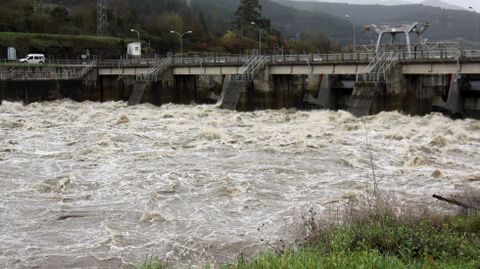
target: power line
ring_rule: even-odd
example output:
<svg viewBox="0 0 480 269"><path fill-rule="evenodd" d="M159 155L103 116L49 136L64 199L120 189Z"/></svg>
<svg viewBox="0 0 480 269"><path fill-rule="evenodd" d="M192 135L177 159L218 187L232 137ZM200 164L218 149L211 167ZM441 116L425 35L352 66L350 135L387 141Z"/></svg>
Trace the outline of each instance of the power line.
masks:
<svg viewBox="0 0 480 269"><path fill-rule="evenodd" d="M107 0L97 0L97 35L100 36L104 35L106 31L107 25Z"/></svg>

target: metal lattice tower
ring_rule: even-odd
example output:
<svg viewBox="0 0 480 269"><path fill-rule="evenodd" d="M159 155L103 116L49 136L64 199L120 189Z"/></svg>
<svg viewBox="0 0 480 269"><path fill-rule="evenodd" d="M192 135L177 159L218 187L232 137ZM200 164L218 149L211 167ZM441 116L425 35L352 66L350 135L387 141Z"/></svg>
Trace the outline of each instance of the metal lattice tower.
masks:
<svg viewBox="0 0 480 269"><path fill-rule="evenodd" d="M388 34L392 35L392 45L395 41L395 36L398 34L404 34L406 39L406 44L409 55L412 51L410 39L410 33L414 33L418 35L421 45L423 42L423 38L422 36L425 31L430 25L430 23L424 22L415 22L413 23L407 23L385 24L372 24L365 27L366 30L370 30L372 27L378 34L378 38L375 51L377 54L379 51L381 42L383 35Z"/></svg>
<svg viewBox="0 0 480 269"><path fill-rule="evenodd" d="M99 35L100 36L105 34L107 26L107 0L97 0L97 35Z"/></svg>

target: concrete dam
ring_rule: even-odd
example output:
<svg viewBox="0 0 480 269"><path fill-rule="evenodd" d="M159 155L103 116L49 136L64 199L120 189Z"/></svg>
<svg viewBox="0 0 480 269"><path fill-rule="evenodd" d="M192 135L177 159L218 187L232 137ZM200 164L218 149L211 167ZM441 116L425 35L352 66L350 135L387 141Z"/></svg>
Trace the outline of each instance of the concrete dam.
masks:
<svg viewBox="0 0 480 269"><path fill-rule="evenodd" d="M424 50L412 52L400 52L317 54L302 55L183 57L144 59L93 61L86 63L58 63L43 65L4 65L0 67L0 100L17 101L28 103L68 98L77 101L128 101L130 105L149 103L159 106L166 103L183 104L204 104L219 103L222 108L241 111L287 108L345 110L357 116L375 114L382 111L399 111L412 115L424 115L434 111L439 111L455 117L465 117L480 118L480 51L455 49L451 50Z"/></svg>

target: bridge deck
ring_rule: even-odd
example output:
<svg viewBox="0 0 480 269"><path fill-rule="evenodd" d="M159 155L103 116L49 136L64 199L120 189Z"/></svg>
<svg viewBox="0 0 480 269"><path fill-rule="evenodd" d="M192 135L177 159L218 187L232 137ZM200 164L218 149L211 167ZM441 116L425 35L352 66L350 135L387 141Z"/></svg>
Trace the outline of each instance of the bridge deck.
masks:
<svg viewBox="0 0 480 269"><path fill-rule="evenodd" d="M353 75L361 73L375 56L375 53L338 53L333 54L283 55L274 55L266 56L265 65L268 72L273 75L292 74L349 74ZM404 74L449 74L453 73L480 74L480 50L432 50L428 51L418 51L411 54L404 52L400 53L398 61L401 65ZM35 66L30 65L20 66L16 63L0 63L0 80L31 79L82 79L81 73L89 63L78 61L57 61ZM173 57L171 67L174 75L221 75L238 74L242 66L251 59L251 55L232 56L211 56ZM149 69L158 62L158 58L151 59L105 60L96 62L95 66L98 70L98 75L116 75L135 76L148 73Z"/></svg>
<svg viewBox="0 0 480 269"><path fill-rule="evenodd" d="M340 53L336 54L283 55L274 55L266 56L265 64L269 73L273 75L292 74L356 74L361 73L375 56L375 53ZM440 50L438 51L420 51L410 54L403 52L399 54L399 61L405 74L428 74L432 73L447 74L458 72L480 74L480 70L476 67L480 61L480 51L472 50ZM213 56L209 57L199 56L192 57L179 57L173 58L172 68L174 75L225 75L236 74L240 72L240 67L254 56ZM99 75L133 75L143 72L151 60L145 59L126 61L105 61L99 64Z"/></svg>

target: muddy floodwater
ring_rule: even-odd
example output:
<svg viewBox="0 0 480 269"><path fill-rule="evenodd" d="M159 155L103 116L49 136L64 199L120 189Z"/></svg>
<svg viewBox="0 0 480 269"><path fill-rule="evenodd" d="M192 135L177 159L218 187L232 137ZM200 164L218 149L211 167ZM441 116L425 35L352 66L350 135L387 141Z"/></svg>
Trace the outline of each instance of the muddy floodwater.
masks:
<svg viewBox="0 0 480 269"><path fill-rule="evenodd" d="M441 206L430 197L433 193L449 194L480 187L480 121L471 119L454 121L439 114L415 117L389 112L358 119L343 111L303 111L285 110L242 113L218 109L214 106L144 105L129 107L124 103L77 103L67 100L26 105L4 102L0 107L0 268L118 268L140 263L147 256L159 257L176 268L191 268L207 262L218 264L234 260L241 252L252 254L267 248L267 242L290 237L289 230L301 223L301 216L311 207L320 212L328 207L341 204L350 199L363 196L371 182L372 158L380 189L394 192L402 202L423 206Z"/></svg>

